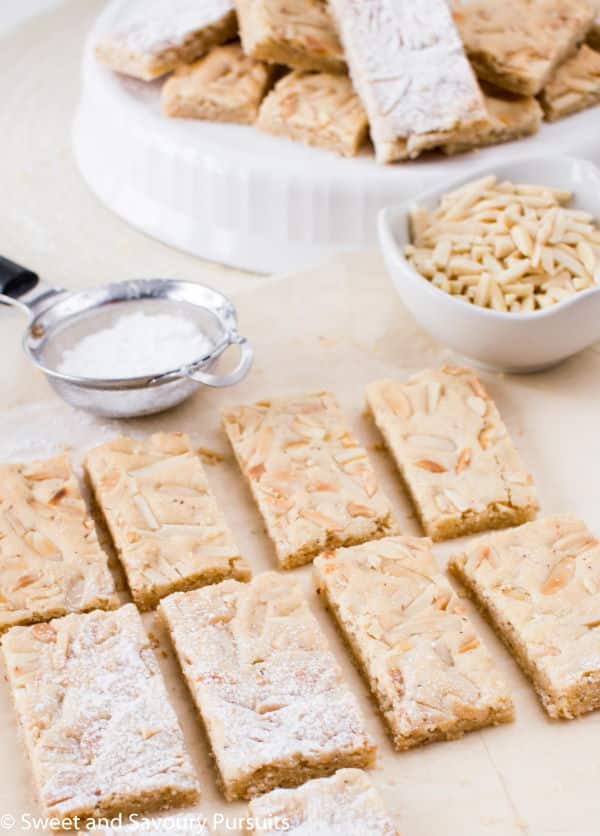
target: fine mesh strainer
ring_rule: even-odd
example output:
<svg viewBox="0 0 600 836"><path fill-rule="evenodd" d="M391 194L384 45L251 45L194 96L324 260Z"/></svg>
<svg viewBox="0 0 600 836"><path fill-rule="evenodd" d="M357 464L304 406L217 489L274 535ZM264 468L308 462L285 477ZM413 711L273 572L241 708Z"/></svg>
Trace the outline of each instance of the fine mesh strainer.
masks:
<svg viewBox="0 0 600 836"><path fill-rule="evenodd" d="M157 413L180 403L202 386L223 387L235 385L246 376L252 364L253 352L247 340L238 334L235 308L223 294L203 285L171 279L145 279L120 282L78 292L68 292L42 282L35 273L0 256L0 303L12 305L25 312L29 321L23 340L24 351L45 375L57 393L73 406L101 416L124 418ZM195 323L210 345L209 351L186 366L152 375L137 377L101 379L66 375L57 370L63 354L87 335L112 326L121 315L134 311L155 314L176 313ZM239 345L240 354L236 369L226 374L216 374L213 370L219 358L232 345Z"/></svg>

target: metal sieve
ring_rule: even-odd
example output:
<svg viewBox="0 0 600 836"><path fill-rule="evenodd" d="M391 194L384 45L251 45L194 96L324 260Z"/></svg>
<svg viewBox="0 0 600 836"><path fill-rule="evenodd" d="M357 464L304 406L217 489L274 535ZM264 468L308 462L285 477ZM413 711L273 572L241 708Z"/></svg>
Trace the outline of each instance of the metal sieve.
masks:
<svg viewBox="0 0 600 836"><path fill-rule="evenodd" d="M35 273L0 256L0 302L16 307L26 314L29 321L23 340L24 350L34 364L41 370L60 397L73 406L101 416L122 418L153 414L179 404L202 386L223 387L235 385L247 375L253 360L253 352L247 340L238 334L235 308L224 295L204 285L171 279L146 279L118 282L87 290L71 292L54 287L41 280ZM186 366L152 375L119 379L101 379L66 375L57 370L63 353L89 334L108 327L124 314L133 310L149 313L178 313L193 321L211 344L210 352ZM239 345L240 354L237 366L228 374L216 374L213 370L219 358L231 345Z"/></svg>

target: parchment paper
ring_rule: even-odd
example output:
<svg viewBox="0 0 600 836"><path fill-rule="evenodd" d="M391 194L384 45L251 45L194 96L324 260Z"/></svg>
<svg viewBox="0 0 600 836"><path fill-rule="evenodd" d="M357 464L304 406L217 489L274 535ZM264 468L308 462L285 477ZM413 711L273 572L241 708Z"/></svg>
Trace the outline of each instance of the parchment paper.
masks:
<svg viewBox="0 0 600 836"><path fill-rule="evenodd" d="M398 301L376 253L331 263L314 272L269 282L235 296L242 328L256 347L256 366L248 379L234 390L203 391L177 410L154 418L116 424L101 422L68 409L50 395L46 383L19 359L16 344L1 343L16 361L20 372L2 390L5 409L1 416L0 458L27 458L52 452L61 442L72 446L76 461L82 448L123 430L142 434L158 429L191 431L197 443L222 452L227 460L206 470L254 573L275 568L275 559L250 496L236 468L219 427L218 413L220 406L273 395L325 388L335 391L370 454L405 532L420 532L387 454L377 448L379 437L363 414L363 385L381 375L401 376L452 357L420 332ZM469 734L460 741L435 744L397 755L391 748L376 710L341 641L312 591L310 566L292 572L302 584L344 670L349 685L360 698L369 729L379 746L380 754L372 776L404 836L590 836L600 833L600 712L571 722L551 722L543 713L529 685L497 638L466 601L467 607L514 692L517 718L514 724ZM522 378L483 374L537 483L544 513L576 511L600 534L600 496L597 473L600 462L599 417L600 348L596 347L547 373ZM210 815L218 810L232 816L245 814L245 804L226 804L218 793L204 740L191 702L164 637L149 614L144 621L161 639L160 662L202 782L203 798L200 809ZM5 683L0 683L0 813L38 812ZM460 541L434 548L441 566Z"/></svg>

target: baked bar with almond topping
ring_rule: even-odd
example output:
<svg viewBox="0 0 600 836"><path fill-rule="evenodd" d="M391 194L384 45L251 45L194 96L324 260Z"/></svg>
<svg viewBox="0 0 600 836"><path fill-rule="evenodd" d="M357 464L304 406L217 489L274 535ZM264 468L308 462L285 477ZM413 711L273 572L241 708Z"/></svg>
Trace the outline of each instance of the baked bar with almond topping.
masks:
<svg viewBox="0 0 600 836"><path fill-rule="evenodd" d="M378 161L384 163L416 157L424 150L452 142L456 134L485 123L486 114L482 95L466 56L447 4L447 0L372 0L368 3L357 0L330 0L330 7L340 35L354 87L366 110Z"/></svg>
<svg viewBox="0 0 600 836"><path fill-rule="evenodd" d="M571 515L561 515L538 520L514 529L479 539L465 551L451 557L449 568L461 581L496 629L533 685L550 717L570 719L600 707L600 542L579 519Z"/></svg>
<svg viewBox="0 0 600 836"><path fill-rule="evenodd" d="M274 69L267 64L247 57L238 43L213 48L208 54L192 64L179 67L171 78L166 81L162 91L162 108L166 116L245 124L252 124L257 117L259 106L271 82Z"/></svg>
<svg viewBox="0 0 600 836"><path fill-rule="evenodd" d="M481 382L469 369L448 365L438 370L426 370L404 381L382 380L367 386L367 403L375 422L396 462L427 535L437 541L485 530L520 524L534 517L538 507L532 477L525 469L496 407Z"/></svg>
<svg viewBox="0 0 600 836"><path fill-rule="evenodd" d="M396 532L396 525L389 502L380 489L365 450L360 446L333 395L325 391L298 397L261 401L253 405L228 408L223 411L224 426L240 466L249 483L275 549L281 567L287 569L308 563L323 549L355 544Z"/></svg>
<svg viewBox="0 0 600 836"><path fill-rule="evenodd" d="M108 32L96 46L96 56L100 61L116 71L145 81L149 81L164 75L182 64L191 62L207 52L211 47L224 43L236 35L238 27L233 0L131 0L112 31Z"/></svg>
<svg viewBox="0 0 600 836"><path fill-rule="evenodd" d="M0 464L0 633L11 626L47 620L73 612L82 612L94 609L111 609L118 605L114 582L107 564L107 556L100 547L94 523L88 513L68 458L63 455L46 460L23 464Z"/></svg>
<svg viewBox="0 0 600 836"><path fill-rule="evenodd" d="M455 137L453 141L442 146L443 152L447 154L461 153L472 149L511 141L537 133L542 119L542 110L537 100L530 96L519 96L503 91L485 87L484 94L487 119L484 127L468 129Z"/></svg>
<svg viewBox="0 0 600 836"><path fill-rule="evenodd" d="M471 0L466 4L454 2L453 12L469 58L479 77L497 86L522 95L537 95L547 83L557 67L576 50L577 46L585 39L594 18L594 10L588 0L504 0L498 4L484 0Z"/></svg>
<svg viewBox="0 0 600 836"><path fill-rule="evenodd" d="M331 777L312 780L297 789L278 789L251 801L249 806L250 818L256 821L256 826L252 832L262 836L276 832L284 832L294 836L315 836L320 833L329 836L400 836L398 831L366 773L357 769L341 769Z"/></svg>
<svg viewBox="0 0 600 836"><path fill-rule="evenodd" d="M540 95L540 101L547 121L555 121L570 114L575 113L600 103L600 53L584 44L576 54L559 67Z"/></svg>
<svg viewBox="0 0 600 836"><path fill-rule="evenodd" d="M345 67L343 51L325 0L236 0L242 44L246 53L256 59L300 69L330 72L343 72Z"/></svg>
<svg viewBox="0 0 600 836"><path fill-rule="evenodd" d="M390 731L394 745L399 751L433 741L457 738L466 732L513 719L512 699L458 598L437 568L428 540L411 537L390 537L358 546L325 553L314 561L316 587L325 605L332 613L371 689Z"/></svg>
<svg viewBox="0 0 600 836"><path fill-rule="evenodd" d="M194 803L199 795L196 778L150 642L145 633L136 606L130 604L113 611L66 616L50 622L29 627L12 627L1 640L10 686L44 816L65 819L110 817Z"/></svg>
<svg viewBox="0 0 600 836"><path fill-rule="evenodd" d="M89 452L85 462L86 472L124 568L134 601L141 610L153 609L162 597L175 591L188 590L231 577L246 581L250 576L249 567L240 554L224 517L209 487L199 454L193 449L187 436L179 433L154 434L142 441L131 438L117 438Z"/></svg>
<svg viewBox="0 0 600 836"><path fill-rule="evenodd" d="M256 127L264 131L328 150L347 157L356 155L367 138L368 124L366 115L348 77L343 75L294 71L281 79L262 103Z"/></svg>
<svg viewBox="0 0 600 836"><path fill-rule="evenodd" d="M177 593L163 600L159 610L169 630L181 667L209 737L221 785L227 801L248 798L280 786L295 786L309 779L330 774L342 767L372 765L376 748L367 735L356 700L343 681L341 672L297 583L275 572L263 573L247 585L231 580L190 593Z"/></svg>

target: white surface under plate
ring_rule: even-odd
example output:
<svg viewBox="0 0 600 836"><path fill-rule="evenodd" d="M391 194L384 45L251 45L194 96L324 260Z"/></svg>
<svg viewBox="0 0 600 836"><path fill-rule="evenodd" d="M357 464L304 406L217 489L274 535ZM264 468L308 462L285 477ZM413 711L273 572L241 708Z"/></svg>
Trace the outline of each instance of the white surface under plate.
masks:
<svg viewBox="0 0 600 836"><path fill-rule="evenodd" d="M259 272L277 272L303 268L337 252L369 247L376 242L376 212L439 183L445 178L457 178L482 165L490 166L521 156L531 157L557 151L600 161L600 106L552 125L544 125L536 137L451 158L435 154L416 161L389 166L379 166L366 150L353 160L260 133L251 127L165 118L160 114L160 81L148 85L113 73L97 63L93 50L102 33L113 28L128 0L111 0L93 28L86 44L83 69L83 94L74 129L74 148L81 172L98 198L132 225L169 244L202 257Z"/></svg>

